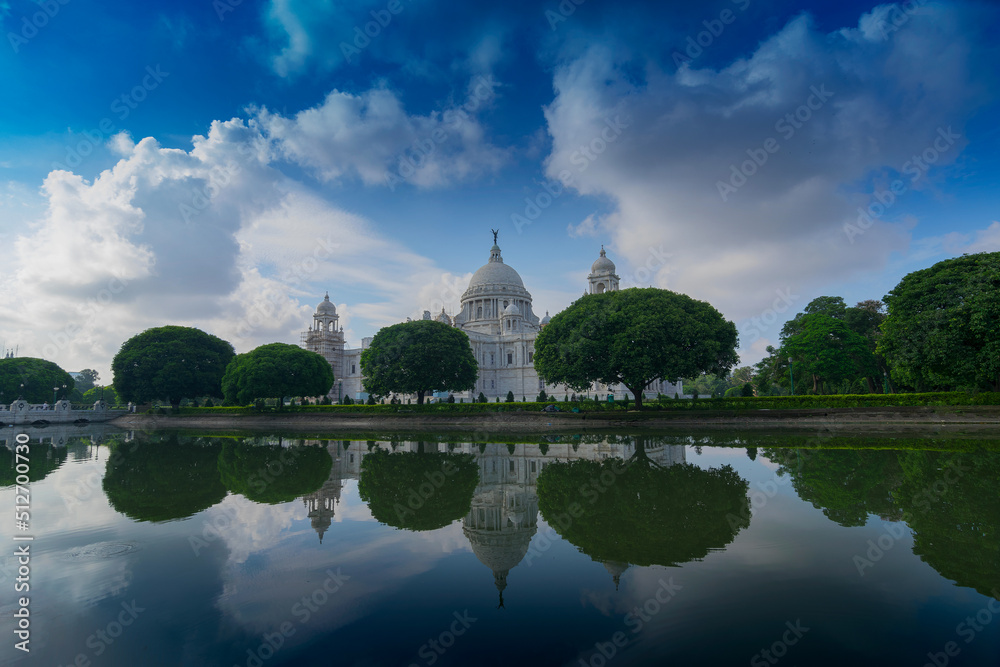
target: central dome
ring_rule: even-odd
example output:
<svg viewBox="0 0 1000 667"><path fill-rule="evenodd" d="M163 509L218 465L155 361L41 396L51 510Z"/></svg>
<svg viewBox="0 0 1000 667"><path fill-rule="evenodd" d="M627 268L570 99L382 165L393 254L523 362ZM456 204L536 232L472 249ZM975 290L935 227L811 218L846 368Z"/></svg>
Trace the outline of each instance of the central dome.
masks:
<svg viewBox="0 0 1000 667"><path fill-rule="evenodd" d="M470 290L477 287L495 286L513 286L524 290L523 281L515 269L504 263L498 246L494 245L491 249L491 254L489 262L478 269L471 278L469 285Z"/></svg>

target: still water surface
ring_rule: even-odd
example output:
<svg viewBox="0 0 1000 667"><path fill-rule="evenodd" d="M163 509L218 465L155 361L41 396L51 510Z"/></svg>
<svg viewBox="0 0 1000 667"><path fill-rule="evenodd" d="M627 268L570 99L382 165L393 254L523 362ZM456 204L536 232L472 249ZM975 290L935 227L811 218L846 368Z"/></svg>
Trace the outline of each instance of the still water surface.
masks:
<svg viewBox="0 0 1000 667"><path fill-rule="evenodd" d="M199 437L169 433L32 434L31 462L30 654L14 649L11 619L16 608L13 520L0 527L3 634L0 662L30 665L594 665L1000 665L1000 460L996 442L940 439L894 440L892 449L867 449L875 440L762 434L539 437L505 443L454 441L428 434L391 440L314 440L299 436ZM0 502L12 511L15 504L13 438L0 449Z"/></svg>

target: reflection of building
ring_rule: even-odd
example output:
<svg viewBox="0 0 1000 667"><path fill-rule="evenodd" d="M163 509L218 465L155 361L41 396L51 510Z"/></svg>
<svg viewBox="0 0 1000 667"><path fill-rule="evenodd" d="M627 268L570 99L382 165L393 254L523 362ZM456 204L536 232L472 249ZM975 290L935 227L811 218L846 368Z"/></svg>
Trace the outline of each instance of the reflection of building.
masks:
<svg viewBox="0 0 1000 667"><path fill-rule="evenodd" d="M492 572L502 605L509 572L523 560L537 531L538 509L537 478L548 463L581 460L628 459L636 453L635 441L631 439L626 443L579 443L575 446L567 443L535 444L463 444L449 448L445 445L423 443L425 451L446 451L471 454L476 458L479 469L479 482L474 492L469 513L463 520L463 531L478 559ZM422 443L415 442L391 443L385 442L342 441L326 445L334 461L329 478L320 490L304 498L312 524L321 540L332 521L344 479L359 479L364 455L376 449L404 452L416 452ZM683 445L647 445L645 451L650 460L664 467L686 462L686 451ZM602 562L617 587L621 576L628 569L629 563Z"/></svg>
<svg viewBox="0 0 1000 667"><path fill-rule="evenodd" d="M532 401L543 387L547 394L560 398L574 392L561 385L544 385L533 366L534 344L537 334L549 321L548 313L541 319L533 312L531 296L517 271L503 261L500 247L495 243L490 250L489 260L474 273L461 299L460 311L452 316L443 310L433 319L463 330L468 336L479 370L476 386L471 392L455 393L467 402L481 392L488 398L505 398L511 391L517 401L524 397ZM336 380L330 395L337 398L344 395L360 398L363 391L359 356L370 340L365 338L361 349L347 349L335 306L327 295L317 308L312 325L301 337L302 347L322 354L331 364ZM588 292L597 294L620 289L615 264L608 258L603 247L588 276ZM680 384L657 380L646 387L645 395L684 393ZM630 395L623 385L595 385L590 390L589 395L614 393L617 399ZM431 311L424 311L423 319L432 320Z"/></svg>
<svg viewBox="0 0 1000 667"><path fill-rule="evenodd" d="M344 478L358 478L352 466L356 458L360 463L361 456L349 451L349 441L330 441L326 446L333 462L329 477L318 490L302 498L307 509L312 528L317 532L321 544L325 533L332 523L337 505L340 501ZM348 443L348 449L342 450L342 443Z"/></svg>

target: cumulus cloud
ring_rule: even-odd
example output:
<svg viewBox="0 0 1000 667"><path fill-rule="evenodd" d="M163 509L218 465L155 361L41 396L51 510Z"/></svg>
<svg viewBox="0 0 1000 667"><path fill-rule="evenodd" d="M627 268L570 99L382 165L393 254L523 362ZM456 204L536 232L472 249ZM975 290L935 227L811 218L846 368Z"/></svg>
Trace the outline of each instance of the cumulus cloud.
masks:
<svg viewBox="0 0 1000 667"><path fill-rule="evenodd" d="M861 17L859 27L823 34L806 15L795 18L746 57L718 70L682 66L673 73L648 63L640 85L620 57L598 45L558 67L554 79L556 97L544 110L553 145L546 163L547 174L584 194L612 198L616 210L596 220L591 218L570 230L575 234L601 232L615 238L615 248L626 264L643 265L661 247L672 255L657 268L655 284L707 300L738 322L764 313L782 288L800 292L854 272L876 271L884 266L891 253L907 249L913 223L893 214L891 200L851 237L844 226L858 223L859 213L898 180L906 186L894 199L911 190L931 188L937 169L954 162L964 148L963 125L987 95L973 76L972 48L967 44L975 16L930 4L908 15L906 27L887 35L878 29L885 7Z"/></svg>
<svg viewBox="0 0 1000 667"><path fill-rule="evenodd" d="M339 209L314 188L287 177L280 168L288 161L309 166L310 154L292 149L293 137L319 140L322 130L264 114L258 117L213 122L206 136L193 136L191 150L165 148L149 136L135 143L124 133L110 141L122 159L90 181L67 171L52 171L45 180L41 194L48 207L12 238L13 254L0 279L6 297L0 307L7 342L18 341L21 355L48 358L69 369L93 367L110 381L109 362L123 341L146 328L171 324L195 326L233 342L239 353L276 340L294 342L309 323L317 295L328 289L359 296L340 311L349 341L371 333L373 328L419 314L419 304L435 300L452 311L459 298L453 297L455 277L436 268L433 262L384 237L366 219ZM346 118L330 135L354 133L350 123L359 122L358 134L366 135L364 118ZM415 132L421 122L410 123L400 108L392 121ZM372 257L380 257L380 271L370 271ZM365 160L364 151L354 145L355 158Z"/></svg>
<svg viewBox="0 0 1000 667"><path fill-rule="evenodd" d="M424 187L450 185L500 168L507 160L507 151L491 144L475 115L493 100L498 83L491 76L478 76L470 82L468 96L460 103L424 116L407 114L399 97L391 91L382 87L355 94L335 90L329 93L321 104L288 117L263 109L257 112L259 123L285 159L311 168L326 182L348 177L357 178L366 184L387 185L394 189L401 181Z"/></svg>

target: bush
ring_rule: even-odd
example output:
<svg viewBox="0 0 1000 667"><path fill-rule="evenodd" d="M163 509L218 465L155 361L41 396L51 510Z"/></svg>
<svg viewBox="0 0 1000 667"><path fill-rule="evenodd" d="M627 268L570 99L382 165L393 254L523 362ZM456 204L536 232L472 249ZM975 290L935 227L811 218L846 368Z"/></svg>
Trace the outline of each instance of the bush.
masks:
<svg viewBox="0 0 1000 667"><path fill-rule="evenodd" d="M455 402L455 398L453 394L449 393L448 397L447 398L447 403L452 404L456 403Z"/></svg>
<svg viewBox="0 0 1000 667"><path fill-rule="evenodd" d="M548 396L543 388L539 393L536 399L536 402L544 402L548 400Z"/></svg>
<svg viewBox="0 0 1000 667"><path fill-rule="evenodd" d="M487 403L487 399L484 393L481 391L478 396L477 401L477 402L482 403Z"/></svg>
<svg viewBox="0 0 1000 667"><path fill-rule="evenodd" d="M505 402L510 403L516 402L512 391L509 390L506 397Z"/></svg>

